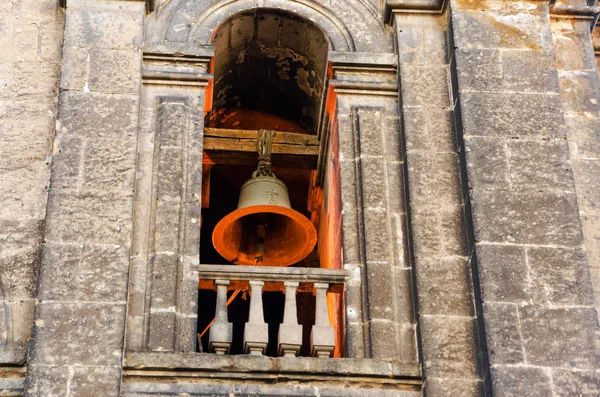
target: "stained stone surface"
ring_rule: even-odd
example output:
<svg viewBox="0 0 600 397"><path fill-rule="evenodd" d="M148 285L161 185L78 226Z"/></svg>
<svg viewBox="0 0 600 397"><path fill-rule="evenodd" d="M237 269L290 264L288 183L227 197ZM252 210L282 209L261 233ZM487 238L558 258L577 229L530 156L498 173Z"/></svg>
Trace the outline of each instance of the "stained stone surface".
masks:
<svg viewBox="0 0 600 397"><path fill-rule="evenodd" d="M599 328L600 287L600 28L589 25L599 11L594 0L386 0L219 1L207 0L7 0L0 8L0 395L51 396L340 396L356 397L595 396L600 393ZM324 376L347 365L303 359L292 363L267 359L270 366L243 367L244 357L212 357L194 368L197 300L204 112L210 107L212 40L217 27L232 15L253 15L259 6L309 20L327 36L329 49L328 79L315 97L327 105L310 123L331 136L324 160L334 170L327 185L339 190L344 267L354 274L346 287L346 354L361 363L338 379ZM294 32L294 52L310 52L311 32ZM226 380L234 372L233 381L189 379L204 365ZM237 41L247 31L233 19L228 26ZM286 33L286 22L273 19L265 24ZM125 350L134 351L141 362L126 363ZM164 74L149 78L150 63ZM281 33L275 49L292 39ZM272 58L274 67L286 67L283 59ZM164 378L150 376L148 369L159 370ZM239 40L230 47L243 49L247 43ZM302 372L302 381L286 379Z"/></svg>
<svg viewBox="0 0 600 397"><path fill-rule="evenodd" d="M21 365L25 363L28 343L33 322L34 301L41 255L47 192L49 181L53 137L57 106L58 80L61 68L60 62L64 21L64 17L55 0L5 1L0 8L0 270L1 289L0 304L2 314L0 325L0 363Z"/></svg>

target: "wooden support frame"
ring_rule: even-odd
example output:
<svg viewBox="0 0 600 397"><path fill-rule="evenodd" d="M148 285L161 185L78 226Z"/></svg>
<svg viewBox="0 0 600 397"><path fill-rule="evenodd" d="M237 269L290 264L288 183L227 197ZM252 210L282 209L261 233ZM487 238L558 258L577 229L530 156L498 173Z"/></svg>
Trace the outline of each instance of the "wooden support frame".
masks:
<svg viewBox="0 0 600 397"><path fill-rule="evenodd" d="M204 142L203 147L204 151L203 164L230 164L253 165L257 162L257 130L226 129L214 128L204 128ZM319 140L313 135L276 131L274 137L272 147L272 155L273 163L280 167L307 169L316 169L319 155Z"/></svg>

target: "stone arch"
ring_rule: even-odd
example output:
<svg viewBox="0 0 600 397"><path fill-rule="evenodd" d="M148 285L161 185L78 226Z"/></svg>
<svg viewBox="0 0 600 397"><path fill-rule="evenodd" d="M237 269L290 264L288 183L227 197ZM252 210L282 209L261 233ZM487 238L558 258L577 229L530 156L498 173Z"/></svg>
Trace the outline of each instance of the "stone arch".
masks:
<svg viewBox="0 0 600 397"><path fill-rule="evenodd" d="M330 40L331 50L338 51L355 51L354 40L350 32L344 24L334 13L315 3L301 0L268 0L264 1L246 0L228 0L230 1L217 3L203 11L189 36L196 42L200 44L211 44L214 34L220 25L234 15L259 8L266 8L286 11L311 21L321 29Z"/></svg>
<svg viewBox="0 0 600 397"><path fill-rule="evenodd" d="M330 5L316 0L224 0L216 2L183 0L172 0L159 8L146 20L146 40L152 42L187 42L199 45L210 45L215 32L222 23L237 14L261 8L285 11L310 21L319 27L328 37L331 43L331 50L346 52L393 52L393 41L391 31L384 23L382 18L370 2L363 0L334 0Z"/></svg>

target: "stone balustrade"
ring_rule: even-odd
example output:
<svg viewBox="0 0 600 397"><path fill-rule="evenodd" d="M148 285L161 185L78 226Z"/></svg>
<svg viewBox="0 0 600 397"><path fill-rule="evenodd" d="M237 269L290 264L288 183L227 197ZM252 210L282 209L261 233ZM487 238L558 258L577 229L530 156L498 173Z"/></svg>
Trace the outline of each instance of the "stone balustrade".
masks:
<svg viewBox="0 0 600 397"><path fill-rule="evenodd" d="M297 292L312 292L315 296L315 320L310 337L310 352L313 357L332 357L335 346L335 331L329 320L327 293L343 293L344 285L349 276L348 271L338 269L250 266L212 265L201 265L199 289L216 289L217 293L216 301L215 318L209 330L209 351L221 355L229 353L233 340L233 324L228 321L227 311L228 291L247 291L250 299L248 321L245 325L243 339L244 353L254 355L264 355L268 345L268 325L264 320L262 291L280 291L285 293L283 320L279 327L277 352L279 356L294 357L298 355L302 346L303 329L297 318Z"/></svg>

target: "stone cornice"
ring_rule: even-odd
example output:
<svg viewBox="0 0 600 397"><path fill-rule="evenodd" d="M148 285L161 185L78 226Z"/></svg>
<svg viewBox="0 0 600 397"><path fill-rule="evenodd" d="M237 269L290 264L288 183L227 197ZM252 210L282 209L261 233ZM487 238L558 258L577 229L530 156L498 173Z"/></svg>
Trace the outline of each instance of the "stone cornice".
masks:
<svg viewBox="0 0 600 397"><path fill-rule="evenodd" d="M145 2L146 4L147 10L150 11L153 9L157 0L127 0L130 1L136 1ZM68 2L68 0L58 0L59 7L63 8L67 8Z"/></svg>
<svg viewBox="0 0 600 397"><path fill-rule="evenodd" d="M394 13L408 13L431 14L441 14L444 10L448 0L386 0L384 3L383 15L385 21L391 21L391 18Z"/></svg>
<svg viewBox="0 0 600 397"><path fill-rule="evenodd" d="M549 4L550 14L554 17L572 18L590 20L590 30L593 30L597 23L600 13L600 6L590 5L578 5L570 4L570 0L550 0Z"/></svg>
<svg viewBox="0 0 600 397"><path fill-rule="evenodd" d="M328 61L329 65L329 86L337 92L359 92L365 95L392 95L397 96L398 92L397 77L397 55L390 53L366 53L330 52Z"/></svg>
<svg viewBox="0 0 600 397"><path fill-rule="evenodd" d="M205 86L209 84L213 77L210 72L212 59L214 55L214 51L212 47L198 45L194 46L187 43L165 42L167 43L147 43L144 47L142 76L144 84L177 85L188 85Z"/></svg>

